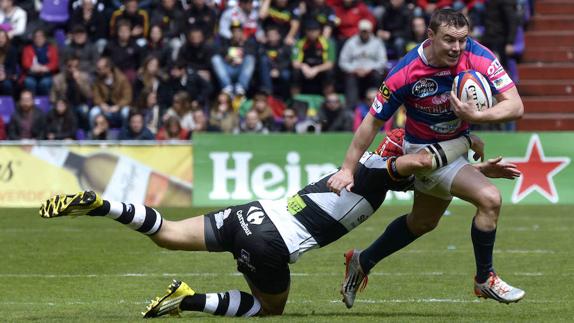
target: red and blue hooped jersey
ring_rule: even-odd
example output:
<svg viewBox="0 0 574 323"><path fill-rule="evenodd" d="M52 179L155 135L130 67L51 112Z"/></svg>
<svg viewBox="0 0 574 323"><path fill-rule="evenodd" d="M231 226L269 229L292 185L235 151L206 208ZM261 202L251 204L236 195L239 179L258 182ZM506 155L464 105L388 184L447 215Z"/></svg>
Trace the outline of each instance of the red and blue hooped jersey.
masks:
<svg viewBox="0 0 574 323"><path fill-rule="evenodd" d="M459 119L451 109L449 97L454 79L458 73L467 70L475 70L484 75L489 82L493 95L505 92L515 85L492 52L488 49L471 38L468 37L465 50L460 57L456 66L450 67L436 67L429 65L422 49L430 44L428 39L405 55L394 68L390 71L371 106L370 112L375 118L387 121L403 103L407 114L407 120L405 126L406 140L412 143L424 144L453 139L467 132L469 127L468 123Z"/></svg>

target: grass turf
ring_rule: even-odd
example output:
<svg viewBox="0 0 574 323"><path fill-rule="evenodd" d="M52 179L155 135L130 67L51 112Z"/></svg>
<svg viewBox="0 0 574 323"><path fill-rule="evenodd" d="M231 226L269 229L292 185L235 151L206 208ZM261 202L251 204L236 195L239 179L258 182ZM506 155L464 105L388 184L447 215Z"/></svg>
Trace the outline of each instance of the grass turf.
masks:
<svg viewBox="0 0 574 323"><path fill-rule="evenodd" d="M364 224L337 242L323 249L309 252L291 267L292 276L291 295L283 317L268 318L264 321L302 321L325 322L357 321L396 322L438 321L475 322L571 321L574 316L574 291L573 237L574 219L571 207L557 206L549 207L505 206L500 222L495 253L495 267L503 279L526 290L526 298L519 303L506 306L491 300L478 300L472 293L474 261L470 239L470 220L474 211L470 207L452 206L437 229L375 267L371 275L368 288L360 294L353 310L347 310L340 301L339 286L344 271L343 252L352 247L364 248L383 231L388 222L409 209L402 207L385 207ZM109 219L81 217L75 218L40 219L35 209L1 209L0 217L0 310L2 321L36 321L49 322L114 321L118 322L141 321L140 313L151 298L162 294L172 278L183 279L199 292L215 292L233 289L248 290L243 278L236 273L233 258L227 253L214 254L167 251L156 247L149 239ZM169 219L178 219L198 214L205 210L163 209L162 214ZM183 313L182 317L211 321L223 319L198 313ZM172 317L161 322L182 320Z"/></svg>

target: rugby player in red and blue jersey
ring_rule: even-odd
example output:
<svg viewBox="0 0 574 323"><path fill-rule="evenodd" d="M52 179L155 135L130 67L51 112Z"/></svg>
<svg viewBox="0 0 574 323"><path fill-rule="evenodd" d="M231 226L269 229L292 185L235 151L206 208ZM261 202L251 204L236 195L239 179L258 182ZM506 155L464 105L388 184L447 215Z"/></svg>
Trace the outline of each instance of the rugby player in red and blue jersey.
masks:
<svg viewBox="0 0 574 323"><path fill-rule="evenodd" d="M353 177L357 161L370 144L383 125L401 105L405 106L407 114L406 134L403 146L406 153L416 152L427 145L459 137L469 133L469 123L504 122L520 118L523 113L523 104L514 84L492 52L468 36L470 25L462 13L449 9L441 9L434 13L429 24L428 39L409 52L388 75L371 107L370 111L358 129L347 152L344 163L339 172L330 178L328 185L334 192L351 191L354 184ZM422 235L434 229L454 195L477 206L476 216L472 220L471 233L477 270L474 283L476 295L506 303L518 301L524 297L524 291L506 284L494 271L492 262L497 223L501 206L501 196L499 190L482 174L471 167L464 154L449 165L431 172L416 174L414 204L411 212L392 222L382 236L363 252L351 251L347 253L347 271L342 291L346 305L351 308L360 282L377 262L406 246ZM469 103L462 103L451 92L454 77L459 73L471 69L484 74L498 103L489 109L478 111Z"/></svg>

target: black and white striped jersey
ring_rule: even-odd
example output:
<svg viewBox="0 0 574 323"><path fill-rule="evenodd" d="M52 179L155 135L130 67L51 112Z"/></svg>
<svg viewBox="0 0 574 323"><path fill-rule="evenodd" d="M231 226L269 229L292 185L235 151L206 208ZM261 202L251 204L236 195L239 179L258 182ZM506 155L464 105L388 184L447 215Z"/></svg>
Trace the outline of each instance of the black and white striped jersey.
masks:
<svg viewBox="0 0 574 323"><path fill-rule="evenodd" d="M387 170L387 159L373 153L368 152L363 155L358 164L354 177L354 185L351 192L344 190L338 195L330 191L327 186L327 182L334 173L327 175L317 182L307 185L295 195L287 200L287 210L285 210L285 201L278 202L260 201L262 205L284 239L291 253L302 253L317 246L322 247L338 239L369 218L382 204L388 190L403 191L412 189L413 185L412 177L402 181L396 181L391 178Z"/></svg>

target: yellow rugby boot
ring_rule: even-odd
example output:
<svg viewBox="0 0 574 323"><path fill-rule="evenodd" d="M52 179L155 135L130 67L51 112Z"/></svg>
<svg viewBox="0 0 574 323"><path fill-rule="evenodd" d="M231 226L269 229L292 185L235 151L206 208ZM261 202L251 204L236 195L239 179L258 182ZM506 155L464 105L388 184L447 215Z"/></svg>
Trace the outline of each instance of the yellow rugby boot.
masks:
<svg viewBox="0 0 574 323"><path fill-rule="evenodd" d="M98 194L92 191L84 191L73 194L66 195L66 194L57 195L50 197L47 201L43 203L39 211L40 216L46 218L50 218L69 215L82 215L103 205L103 200Z"/></svg>

